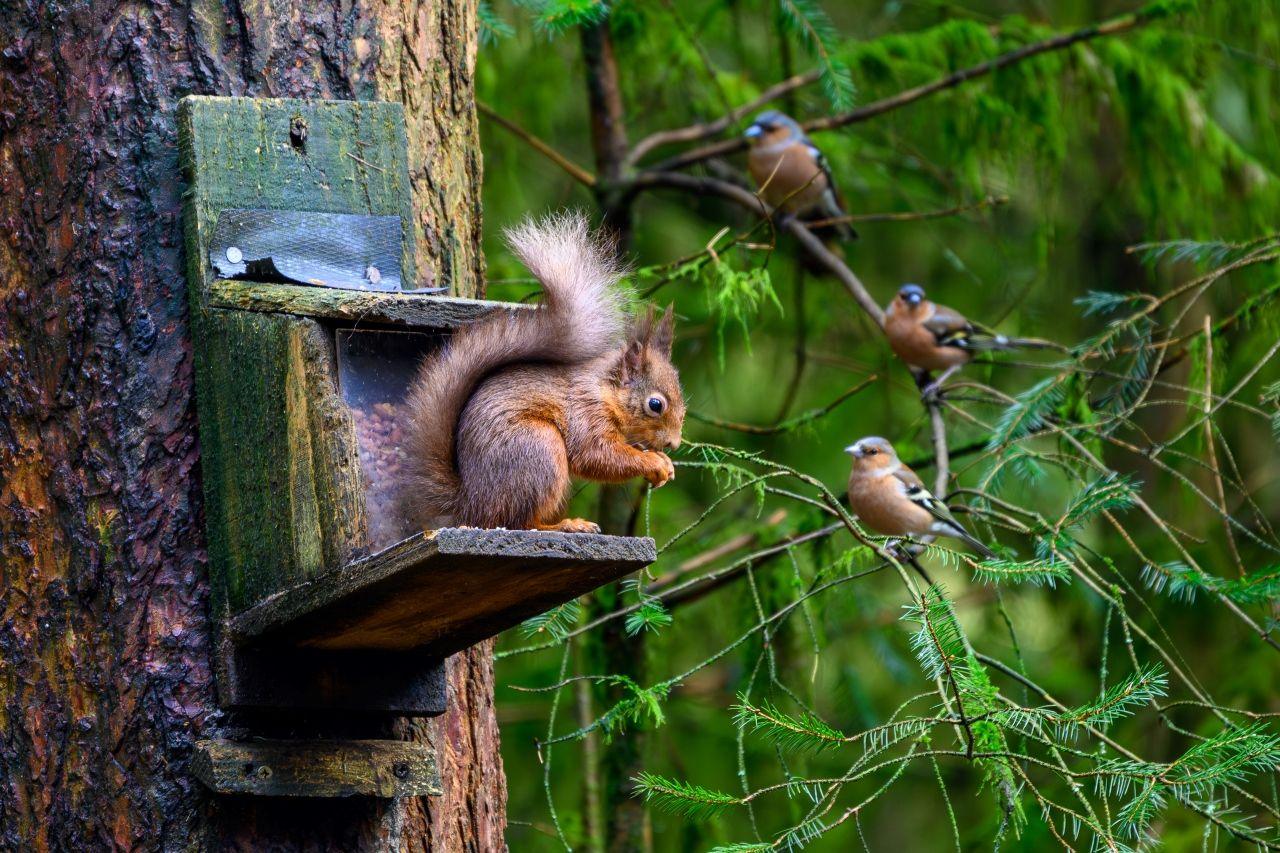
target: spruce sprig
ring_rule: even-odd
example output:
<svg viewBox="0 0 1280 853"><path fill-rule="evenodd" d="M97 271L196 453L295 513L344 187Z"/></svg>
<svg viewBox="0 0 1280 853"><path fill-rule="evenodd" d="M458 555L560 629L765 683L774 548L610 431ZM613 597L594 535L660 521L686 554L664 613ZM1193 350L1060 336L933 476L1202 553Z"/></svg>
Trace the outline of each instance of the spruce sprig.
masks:
<svg viewBox="0 0 1280 853"><path fill-rule="evenodd" d="M732 807L741 804L741 799L732 795L697 785L646 772L642 772L633 778L638 793L645 799L646 803L664 812L700 821L713 819Z"/></svg>
<svg viewBox="0 0 1280 853"><path fill-rule="evenodd" d="M1103 728L1124 717L1132 715L1137 708L1165 695L1168 676L1159 664L1151 664L1138 672L1133 673L1110 687L1097 699L1073 709L1055 714L1051 721L1060 740L1074 740L1082 728Z"/></svg>
<svg viewBox="0 0 1280 853"><path fill-rule="evenodd" d="M821 752L848 742L848 738L841 732L832 727L811 712L805 711L798 715L789 715L767 701L754 706L745 695L739 695L737 704L733 706L736 724L740 727L762 735L784 751L792 752L797 751Z"/></svg>

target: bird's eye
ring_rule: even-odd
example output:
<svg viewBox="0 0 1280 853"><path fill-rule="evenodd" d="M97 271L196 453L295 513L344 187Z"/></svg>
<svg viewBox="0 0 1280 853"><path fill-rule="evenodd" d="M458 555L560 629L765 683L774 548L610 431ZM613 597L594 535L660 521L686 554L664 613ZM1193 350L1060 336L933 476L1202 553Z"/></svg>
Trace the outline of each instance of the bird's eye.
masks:
<svg viewBox="0 0 1280 853"><path fill-rule="evenodd" d="M667 407L667 402L664 396L658 393L654 393L646 399L645 408L645 413L652 417L657 417L662 415L665 411Z"/></svg>
<svg viewBox="0 0 1280 853"><path fill-rule="evenodd" d="M872 447L866 449L865 452L868 455L875 455L879 452L877 448Z"/></svg>

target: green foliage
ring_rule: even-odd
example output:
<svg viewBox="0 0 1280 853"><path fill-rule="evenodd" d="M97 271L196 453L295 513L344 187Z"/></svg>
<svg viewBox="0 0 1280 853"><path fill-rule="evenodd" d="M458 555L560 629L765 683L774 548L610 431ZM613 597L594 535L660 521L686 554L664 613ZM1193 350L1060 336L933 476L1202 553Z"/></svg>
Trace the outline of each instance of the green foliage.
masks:
<svg viewBox="0 0 1280 853"><path fill-rule="evenodd" d="M625 731L628 726L649 724L661 727L666 721L662 706L667 697L668 688L663 685L646 688L641 686L629 677L618 675L604 677L605 682L626 688L630 695L618 702L603 714L589 730L601 729L608 738ZM588 729L581 729L577 735L586 736Z"/></svg>
<svg viewBox="0 0 1280 853"><path fill-rule="evenodd" d="M744 270L735 270L727 263L718 257L706 266L705 278L708 309L717 319L718 358L721 369L725 369L725 334L729 324L738 325L745 341L749 343L751 322L765 305L771 302L781 313L782 307L774 290L768 270L762 267L755 267Z"/></svg>
<svg viewBox="0 0 1280 853"><path fill-rule="evenodd" d="M818 59L823 87L833 109L839 111L846 110L853 106L855 89L849 67L836 54L839 34L818 0L777 0L782 18L790 32L799 39Z"/></svg>
<svg viewBox="0 0 1280 853"><path fill-rule="evenodd" d="M837 280L802 268L790 236L712 194L640 190L606 182L580 188L515 135L482 120L489 231L531 212L568 205L617 204L644 300L675 301L680 320L676 354L690 410L676 481L644 498L637 526L665 543L647 586L629 584L589 632L569 613L524 644L509 636L499 654L499 682L558 684L535 697L550 714L530 722L525 692L504 722L504 757L513 780L546 772L546 792L512 783L512 817L539 822L548 811L570 831L593 783L609 803L643 770L649 807L705 821L653 820L655 848L736 850L886 848L902 840L895 814L933 814L911 826L917 847L1146 849L1145 832L1170 849L1264 845L1280 817L1265 769L1273 760L1262 729L1236 744L1232 721L1274 705L1274 650L1255 638L1275 625L1280 588L1272 458L1280 433L1280 391L1271 354L1278 332L1280 111L1273 57L1280 54L1280 13L1265 1L1154 4L1137 11L1142 23L1016 62L834 131L814 131L863 237L835 248L881 306L902 281L922 281L933 298L1012 336L1052 339L1069 351L1013 353L967 365L942 400L954 502L970 502L975 522L1000 533L1002 559L983 561L935 542L917 555L932 584L908 611L909 632L893 620L918 585L848 533L838 507L849 462L839 450L861 435L885 435L927 480L931 422L914 385ZM578 164L594 157L576 26L607 18L619 65L628 140L717 120L786 76L816 70L822 81L768 103L807 121L848 108L854 80L866 106L1092 23L1087 7L1050 0L1022 17L991 1L956 10L934 4L534 2L495 1L481 13L517 30L481 54L476 96ZM490 296L522 298L530 284L493 281L522 275L495 239L489 246ZM638 160L646 166L740 133L741 118L708 138L663 143ZM741 154L729 152L681 171L747 185ZM1214 409L1204 413L1205 315L1212 325ZM513 825L513 848L541 849L537 835ZM583 489L572 512L593 518L596 490ZM576 693L583 684L611 685L608 702ZM827 405L874 373L877 379L847 403ZM572 742L550 759L524 744ZM630 678L613 680L618 661L635 661ZM1148 512L1122 514L1140 495Z"/></svg>
<svg viewBox="0 0 1280 853"><path fill-rule="evenodd" d="M515 30L495 12L488 0L480 0L477 10L479 37L481 44L488 47L494 46L502 39L514 35Z"/></svg>
<svg viewBox="0 0 1280 853"><path fill-rule="evenodd" d="M1275 408L1270 417L1271 423L1272 435L1278 441L1280 441L1280 382L1276 382L1267 387L1262 396L1262 402Z"/></svg>
<svg viewBox="0 0 1280 853"><path fill-rule="evenodd" d="M974 568L974 577L984 583L993 584L1025 583L1029 585L1054 587L1059 581L1069 581L1071 577L1070 567L1063 563L1043 560L1023 561L1000 559L988 559L976 564Z"/></svg>
<svg viewBox="0 0 1280 853"><path fill-rule="evenodd" d="M1174 240L1134 245L1131 250L1138 252L1144 264L1153 266L1161 262L1179 263L1188 262L1204 267L1218 267L1243 257L1259 245L1275 238L1268 237L1242 243L1233 243L1219 240L1207 241L1183 240Z"/></svg>
<svg viewBox="0 0 1280 853"><path fill-rule="evenodd" d="M1280 601L1280 565L1262 569L1240 578L1224 578L1212 575L1179 561L1172 561L1158 565L1147 564L1143 569L1142 577L1149 587L1158 593L1166 593L1172 597L1187 603L1193 602L1200 591L1221 595L1240 605L1254 605Z"/></svg>
<svg viewBox="0 0 1280 853"><path fill-rule="evenodd" d="M988 442L988 449L994 450L1025 438L1047 427L1052 411L1062 402L1066 377L1059 375L1041 381L1015 398L1015 403L1008 407L1001 416Z"/></svg>
<svg viewBox="0 0 1280 853"><path fill-rule="evenodd" d="M911 646L928 679L952 678L959 673L962 680L969 662L963 636L944 588L936 585L927 588L918 602L904 606L903 620L916 623L920 626L911 636Z"/></svg>
<svg viewBox="0 0 1280 853"><path fill-rule="evenodd" d="M563 33L576 27L598 23L608 16L610 10L608 0L520 0L520 4L532 11L535 26L551 34Z"/></svg>
<svg viewBox="0 0 1280 853"><path fill-rule="evenodd" d="M727 809L740 804L740 798L704 787L666 778L645 772L634 778L637 791L647 802L662 811L698 820L706 820L716 817Z"/></svg>
<svg viewBox="0 0 1280 853"><path fill-rule="evenodd" d="M1094 315L1104 315L1113 313L1125 307L1135 306L1145 301L1147 295L1139 293L1113 293L1097 291L1090 291L1085 295L1075 299L1075 304L1082 306L1086 317Z"/></svg>
<svg viewBox="0 0 1280 853"><path fill-rule="evenodd" d="M563 640L567 635L577 624L581 615L581 606L575 598L543 613L530 618L522 624L522 630L526 636L533 636L544 632L556 640Z"/></svg>
<svg viewBox="0 0 1280 853"><path fill-rule="evenodd" d="M798 715L788 715L767 701L758 706L750 703L747 697L740 695L734 708L736 724L741 728L763 736L783 750L790 752L801 751L820 752L846 743L848 739L839 731L831 727L811 712L805 711Z"/></svg>
<svg viewBox="0 0 1280 853"><path fill-rule="evenodd" d="M625 621L625 629L629 636L634 636L644 631L650 631L655 633L671 624L674 619L659 600L654 598L648 598L642 602L639 608L628 615Z"/></svg>
<svg viewBox="0 0 1280 853"><path fill-rule="evenodd" d="M1247 726L1225 729L1193 746L1177 759L1165 765L1142 762L1114 760L1103 765L1105 772L1099 779L1111 795L1123 797L1133 793L1118 814L1119 823L1135 838L1147 835L1152 823L1172 798L1182 802L1198 803L1207 808L1219 806L1218 792L1227 784L1243 782L1256 773L1273 771L1280 766L1280 739L1261 723Z"/></svg>
<svg viewBox="0 0 1280 853"><path fill-rule="evenodd" d="M1075 740L1083 728L1106 728L1122 718L1133 714L1137 708L1148 704L1165 695L1167 683L1167 674L1159 665L1152 664L1116 683L1095 700L1079 707L1053 715L1052 723L1060 740Z"/></svg>
<svg viewBox="0 0 1280 853"><path fill-rule="evenodd" d="M1140 484L1128 476L1109 472L1088 483L1073 497L1064 514L1059 526L1066 529L1079 528L1100 513L1123 511L1133 506Z"/></svg>

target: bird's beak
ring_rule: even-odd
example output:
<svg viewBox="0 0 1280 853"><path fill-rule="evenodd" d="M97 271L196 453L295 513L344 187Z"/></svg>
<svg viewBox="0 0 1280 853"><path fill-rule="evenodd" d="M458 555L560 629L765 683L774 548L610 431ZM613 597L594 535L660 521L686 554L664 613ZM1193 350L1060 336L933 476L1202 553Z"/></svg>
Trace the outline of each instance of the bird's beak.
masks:
<svg viewBox="0 0 1280 853"><path fill-rule="evenodd" d="M758 125L753 124L745 130L743 136L749 140L755 139L762 135L763 131Z"/></svg>
<svg viewBox="0 0 1280 853"><path fill-rule="evenodd" d="M851 445L844 448L844 452L852 456L858 456L857 445Z"/></svg>

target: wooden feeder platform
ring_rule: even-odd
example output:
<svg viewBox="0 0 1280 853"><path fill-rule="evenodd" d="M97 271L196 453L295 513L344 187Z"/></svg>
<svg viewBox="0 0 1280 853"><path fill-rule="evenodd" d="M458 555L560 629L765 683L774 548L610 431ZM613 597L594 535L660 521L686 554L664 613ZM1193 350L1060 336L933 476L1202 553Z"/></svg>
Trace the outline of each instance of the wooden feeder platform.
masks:
<svg viewBox="0 0 1280 853"><path fill-rule="evenodd" d="M549 532L447 528L415 535L383 551L310 578L228 618L220 642L219 684L226 705L243 708L314 708L336 710L376 710L396 715L429 716L445 711L442 659L534 616L646 566L657 557L652 538Z"/></svg>
<svg viewBox="0 0 1280 853"><path fill-rule="evenodd" d="M410 652L437 658L458 652L538 614L642 568L657 559L653 539L533 530L483 530L471 528L446 528L416 535L332 573L320 575L244 611L230 620L233 641L240 645L262 643L343 652L377 651Z"/></svg>
<svg viewBox="0 0 1280 853"><path fill-rule="evenodd" d="M302 648L352 652L376 650L413 653L441 659L653 562L656 557L653 539L553 532L447 528L416 535L339 571L320 575L236 615L229 623L234 642L241 645L268 641Z"/></svg>

